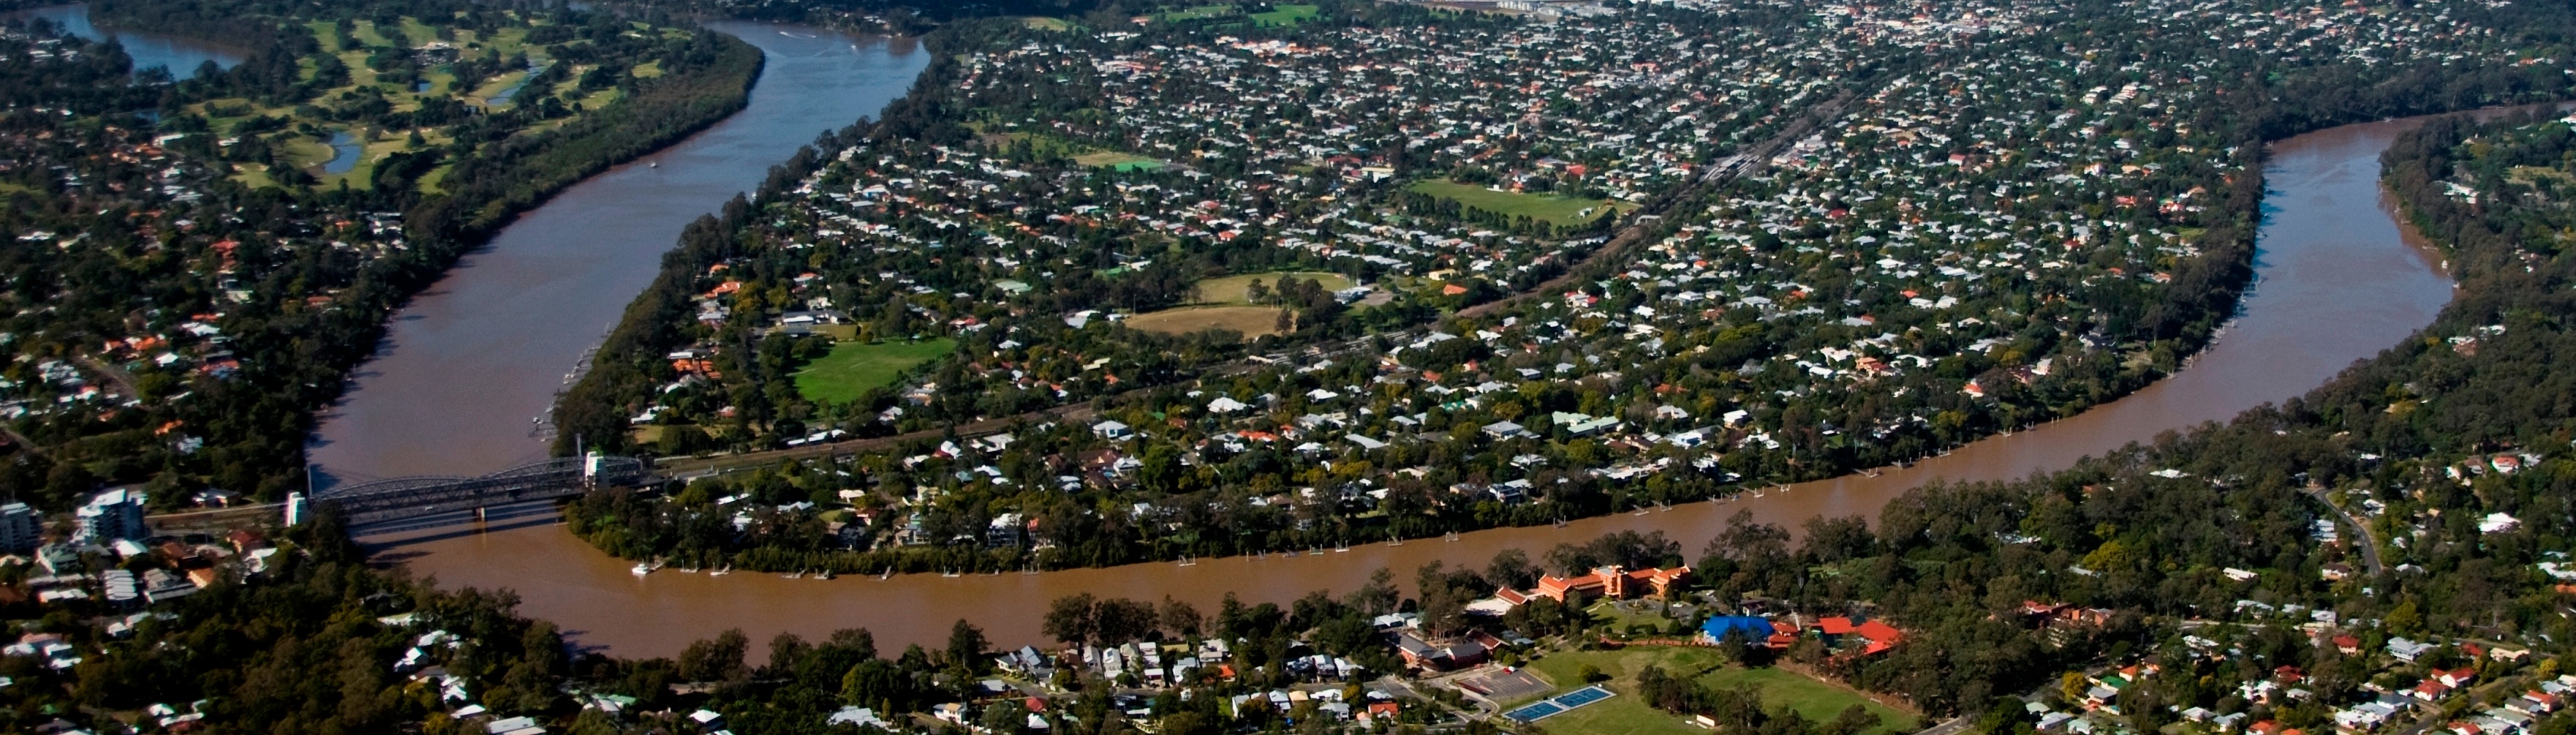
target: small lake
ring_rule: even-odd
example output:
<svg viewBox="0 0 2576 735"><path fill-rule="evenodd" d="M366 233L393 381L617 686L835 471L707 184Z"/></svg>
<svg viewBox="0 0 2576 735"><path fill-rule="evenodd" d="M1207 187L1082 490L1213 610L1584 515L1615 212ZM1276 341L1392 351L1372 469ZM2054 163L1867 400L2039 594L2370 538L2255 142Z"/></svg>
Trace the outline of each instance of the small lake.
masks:
<svg viewBox="0 0 2576 735"><path fill-rule="evenodd" d="M335 157L324 165L324 172L329 173L346 173L352 170L361 159L364 151L364 144L349 131L337 131L329 143L335 150Z"/></svg>
<svg viewBox="0 0 2576 735"><path fill-rule="evenodd" d="M509 87L495 94L488 99L488 104L497 105L509 103L529 82L549 68L551 64L531 64L526 74Z"/></svg>
<svg viewBox="0 0 2576 735"><path fill-rule="evenodd" d="M113 38L120 42L133 61L132 66L135 72L157 67L168 69L175 78L189 78L205 62L212 61L221 68L229 69L241 63L248 56L245 48L167 34L100 27L91 22L87 4L73 3L0 13L0 20L15 21L42 18L64 28L71 35L95 41Z"/></svg>

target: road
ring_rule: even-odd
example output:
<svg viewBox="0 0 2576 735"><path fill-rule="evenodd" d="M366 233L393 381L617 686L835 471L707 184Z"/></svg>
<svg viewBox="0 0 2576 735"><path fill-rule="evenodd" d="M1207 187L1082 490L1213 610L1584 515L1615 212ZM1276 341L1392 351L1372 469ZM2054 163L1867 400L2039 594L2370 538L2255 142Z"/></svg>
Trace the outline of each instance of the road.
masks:
<svg viewBox="0 0 2576 735"><path fill-rule="evenodd" d="M1970 717L1962 715L1920 731L1916 735L1955 735L1967 729L1974 722Z"/></svg>
<svg viewBox="0 0 2576 735"><path fill-rule="evenodd" d="M1655 221L1681 204L1693 201L1699 191L1720 186L1762 168L1773 156L1824 122L1838 117L1858 93L1849 90L1811 109L1776 134L1710 167L1699 179L1662 196L1630 217L1631 224L1598 249L1567 267L1565 272L1528 290L1459 311L1457 316L1473 318L1492 313L1531 298L1543 298L1579 281L1598 278L1599 274L1588 267L1603 263L1614 268L1625 251L1654 234L1647 222Z"/></svg>
<svg viewBox="0 0 2576 735"><path fill-rule="evenodd" d="M2375 577L2384 573L2385 569L2379 555L2378 540L2367 525L2341 507L2337 506L2328 499L2328 491L2323 488L2310 488L2305 493L2338 515L2361 537L2358 545L2362 556L2370 574Z"/></svg>
<svg viewBox="0 0 2576 735"><path fill-rule="evenodd" d="M74 354L71 359L76 363L99 375L115 385L115 389L121 396L131 399L140 399L140 393L131 374L121 368L85 355Z"/></svg>

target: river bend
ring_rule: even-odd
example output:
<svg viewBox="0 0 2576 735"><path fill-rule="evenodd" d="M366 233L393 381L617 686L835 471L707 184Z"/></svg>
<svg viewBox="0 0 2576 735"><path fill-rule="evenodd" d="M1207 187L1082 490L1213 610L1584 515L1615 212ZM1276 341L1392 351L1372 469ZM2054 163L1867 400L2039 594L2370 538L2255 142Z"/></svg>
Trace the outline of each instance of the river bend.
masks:
<svg viewBox="0 0 2576 735"><path fill-rule="evenodd" d="M1229 592L1249 602L1286 602L1318 588L1346 593L1383 566L1408 579L1413 568L1435 560L1480 565L1503 547L1537 550L1618 530L1665 531L1694 554L1738 508L1791 527L1817 514L1871 516L1901 492L1935 479L1999 480L2070 466L2075 460L2301 394L2426 325L2451 297L2453 286L2424 248L2399 226L2378 181L2378 156L2413 120L2350 125L2292 138L2273 145L2253 287L2221 339L2174 376L2079 416L1979 442L1906 469L1806 483L1737 500L1576 521L1561 527L1507 529L1309 554L1230 558L1027 574L790 580L774 574L629 573L630 564L590 548L548 517L372 540L380 556L448 585L514 589L526 614L555 621L582 645L630 656L664 656L729 627L759 639L787 630L813 639L845 627L869 627L883 646L942 645L954 619L966 617L1003 644L1038 643L1044 606L1055 597L1079 593L1156 600L1168 595L1210 609ZM565 368L646 281L679 223L712 205L831 119L784 102L846 93L848 84L793 72L771 40L772 66L744 114L662 157L664 171L625 168L590 181L534 213L400 318L389 355L370 365L359 388L326 425L317 457L383 474L485 470L539 455L543 447L524 437L526 417L541 412ZM755 153L754 133L785 138L773 153ZM720 165L734 178L666 182L665 177L721 178L700 168ZM874 72L900 71L890 50ZM890 81L861 88L883 92L904 86Z"/></svg>

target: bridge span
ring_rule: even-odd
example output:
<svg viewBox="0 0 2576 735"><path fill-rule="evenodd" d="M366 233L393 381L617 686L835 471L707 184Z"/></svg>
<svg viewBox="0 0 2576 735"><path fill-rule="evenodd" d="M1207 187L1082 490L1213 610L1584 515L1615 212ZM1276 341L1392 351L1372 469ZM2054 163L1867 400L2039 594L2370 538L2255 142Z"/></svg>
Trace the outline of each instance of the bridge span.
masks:
<svg viewBox="0 0 2576 735"><path fill-rule="evenodd" d="M512 505L522 509L534 502L576 496L594 487L642 484L654 480L652 464L647 460L631 457L594 455L548 459L476 477L430 476L392 478L329 488L316 493L309 501L316 505L330 505L342 513L351 530L366 532L382 532L448 525L489 519L490 510Z"/></svg>

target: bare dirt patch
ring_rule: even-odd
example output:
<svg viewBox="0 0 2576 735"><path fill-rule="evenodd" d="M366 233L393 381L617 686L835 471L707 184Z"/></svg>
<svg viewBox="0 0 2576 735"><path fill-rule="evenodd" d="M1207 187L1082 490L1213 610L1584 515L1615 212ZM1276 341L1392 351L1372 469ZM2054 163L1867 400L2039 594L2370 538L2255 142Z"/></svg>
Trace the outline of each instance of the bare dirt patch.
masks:
<svg viewBox="0 0 2576 735"><path fill-rule="evenodd" d="M1188 307L1164 310L1129 317L1124 323L1132 328L1169 334L1184 334L1219 328L1240 332L1247 338L1279 333L1277 321L1281 308L1268 306L1217 306L1213 307Z"/></svg>

